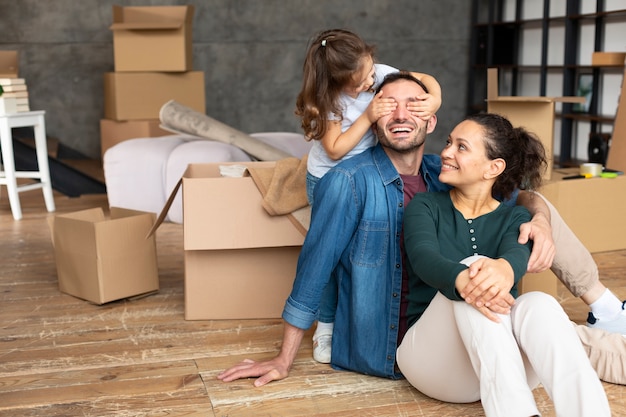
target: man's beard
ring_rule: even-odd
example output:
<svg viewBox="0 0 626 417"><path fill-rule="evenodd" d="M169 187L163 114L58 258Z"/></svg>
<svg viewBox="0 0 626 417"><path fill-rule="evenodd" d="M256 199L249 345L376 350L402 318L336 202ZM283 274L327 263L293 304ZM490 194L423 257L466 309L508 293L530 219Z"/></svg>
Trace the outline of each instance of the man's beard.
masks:
<svg viewBox="0 0 626 417"><path fill-rule="evenodd" d="M389 141L384 134L384 130L377 126L377 136L379 141L383 147L392 150L397 153L402 154L410 153L423 146L427 135L426 132L427 126L420 127L417 127L412 133L412 138L398 142Z"/></svg>

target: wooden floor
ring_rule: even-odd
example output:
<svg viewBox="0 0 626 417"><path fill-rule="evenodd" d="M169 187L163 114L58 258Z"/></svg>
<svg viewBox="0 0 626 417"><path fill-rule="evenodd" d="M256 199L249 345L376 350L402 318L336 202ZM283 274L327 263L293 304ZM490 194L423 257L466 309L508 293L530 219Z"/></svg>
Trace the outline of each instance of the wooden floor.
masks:
<svg viewBox="0 0 626 417"><path fill-rule="evenodd" d="M301 350L290 377L262 388L253 388L250 379L227 384L216 380L217 372L244 358L261 359L271 357L278 349L282 331L280 320L230 321L185 321L183 314L183 276L182 231L180 225L165 224L158 230L157 237L161 290L155 295L98 306L58 292L54 254L46 221L47 215L40 192L32 191L21 195L24 217L21 221L13 221L5 193L0 199L0 416L214 416L218 417L269 416L484 416L480 404L447 404L430 399L413 389L404 381L393 381L333 370L312 360L310 344L306 343ZM626 251L596 254L604 282L622 298L626 298ZM108 205L103 194L72 199L57 195L57 213ZM604 384L615 416L626 416L626 387ZM563 293L562 303L574 321L584 322L587 310L583 303ZM545 391L540 387L534 392L544 417L555 415Z"/></svg>

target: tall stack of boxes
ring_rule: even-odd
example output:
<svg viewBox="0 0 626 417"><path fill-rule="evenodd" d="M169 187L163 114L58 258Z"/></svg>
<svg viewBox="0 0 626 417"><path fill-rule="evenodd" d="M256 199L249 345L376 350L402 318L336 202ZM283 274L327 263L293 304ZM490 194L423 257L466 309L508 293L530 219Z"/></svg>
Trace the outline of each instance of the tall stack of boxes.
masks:
<svg viewBox="0 0 626 417"><path fill-rule="evenodd" d="M184 6L145 6L131 7L113 6L113 23L110 28L113 32L115 72L104 73L105 114L100 123L102 156L108 148L122 141L134 138L162 136L171 133L159 128L159 111L163 104L172 99L201 113L205 113L204 71L193 71L192 50L192 25L194 10L192 5Z"/></svg>

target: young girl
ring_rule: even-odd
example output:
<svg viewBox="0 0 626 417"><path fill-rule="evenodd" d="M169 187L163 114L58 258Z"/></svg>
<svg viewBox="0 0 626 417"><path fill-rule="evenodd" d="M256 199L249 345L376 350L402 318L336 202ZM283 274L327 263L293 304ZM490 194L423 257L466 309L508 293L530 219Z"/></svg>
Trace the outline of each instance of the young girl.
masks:
<svg viewBox="0 0 626 417"><path fill-rule="evenodd" d="M387 73L399 71L391 66L375 63L374 54L375 48L350 31L339 29L325 30L313 38L308 49L303 67L303 87L297 98L296 113L301 119L304 132L307 138L315 141L308 155L307 168L307 194L310 204L314 204L314 189L320 178L330 169L343 160L358 154L377 143L372 126L379 118L392 112L396 106L395 100L381 98L382 92L375 96L374 91ZM331 277L322 297L316 331L313 337L314 345L314 357L318 362L329 363L337 293L337 282ZM437 81L430 75L419 73L411 73L428 87L429 94L425 94L408 109L417 117L429 119L441 106L441 90Z"/></svg>

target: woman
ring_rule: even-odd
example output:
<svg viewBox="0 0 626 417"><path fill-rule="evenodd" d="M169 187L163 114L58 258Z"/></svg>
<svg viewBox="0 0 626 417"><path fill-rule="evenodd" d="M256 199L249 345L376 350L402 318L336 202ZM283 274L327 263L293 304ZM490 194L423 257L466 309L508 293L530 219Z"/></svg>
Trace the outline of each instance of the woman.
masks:
<svg viewBox="0 0 626 417"><path fill-rule="evenodd" d="M467 118L453 130L441 154L442 168L439 179L455 188L445 193L422 193L414 197L405 214L404 232L410 285L408 316L410 328L397 351L397 362L406 379L423 393L439 400L453 402L470 402L481 400L487 416L525 417L539 415L532 391L540 381L553 400L557 416L611 416L608 401L596 373L592 368L574 329L559 303L549 295L538 292L523 294L507 305L492 305L489 300L502 292L517 296L516 284L526 271L530 246L518 244L519 226L530 219L529 213L521 206L510 207L500 204L496 197L508 197L516 188L537 189L546 165L545 152L538 139L522 128L514 128L506 118L492 114L478 114ZM484 303L473 306L462 299L463 290L472 279L488 294Z"/></svg>

